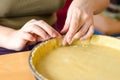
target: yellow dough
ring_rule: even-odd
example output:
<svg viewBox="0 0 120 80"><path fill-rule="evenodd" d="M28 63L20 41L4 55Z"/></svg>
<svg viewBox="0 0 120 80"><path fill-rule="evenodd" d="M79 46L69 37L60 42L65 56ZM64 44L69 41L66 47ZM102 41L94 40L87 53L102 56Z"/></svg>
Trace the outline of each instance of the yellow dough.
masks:
<svg viewBox="0 0 120 80"><path fill-rule="evenodd" d="M120 80L120 40L104 36L97 36L95 35L89 40L82 42L78 41L74 43L70 46L61 46L60 42L56 40L52 40L45 43L35 50L37 55L36 54L37 59L36 59L34 54L33 58L33 65L35 65L35 68L39 74L39 76L41 76L46 79L51 80ZM115 41L116 42L111 42L111 41ZM38 49L39 51L36 50ZM47 46L48 45L50 46Z"/></svg>

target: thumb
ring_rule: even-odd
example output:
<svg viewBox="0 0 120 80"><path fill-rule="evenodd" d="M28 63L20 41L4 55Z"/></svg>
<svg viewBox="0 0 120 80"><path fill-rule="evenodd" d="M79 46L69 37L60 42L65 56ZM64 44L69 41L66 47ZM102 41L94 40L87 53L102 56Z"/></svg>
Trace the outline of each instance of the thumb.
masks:
<svg viewBox="0 0 120 80"><path fill-rule="evenodd" d="M62 30L61 31L62 34L65 34L69 29L70 24L72 16L72 12L68 10L67 16L66 19L65 24Z"/></svg>
<svg viewBox="0 0 120 80"><path fill-rule="evenodd" d="M62 30L61 31L62 34L65 34L68 30L69 29L69 25L65 23L65 24Z"/></svg>

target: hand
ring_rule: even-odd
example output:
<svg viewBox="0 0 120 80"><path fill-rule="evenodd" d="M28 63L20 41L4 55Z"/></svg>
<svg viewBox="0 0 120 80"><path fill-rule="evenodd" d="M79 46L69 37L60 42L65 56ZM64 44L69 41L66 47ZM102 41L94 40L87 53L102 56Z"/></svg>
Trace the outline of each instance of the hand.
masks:
<svg viewBox="0 0 120 80"><path fill-rule="evenodd" d="M23 49L26 45L26 44L31 43L35 43L40 41L44 41L51 38L57 37L61 37L61 36L58 32L45 22L41 20L37 21L38 20L32 20L28 22L21 28L21 29L14 32L12 34L10 37L9 44L11 45L8 46L10 49L19 50Z"/></svg>
<svg viewBox="0 0 120 80"><path fill-rule="evenodd" d="M78 0L76 1L74 0L71 4L68 10L66 21L64 27L61 32L62 33L66 33L66 34L63 40L63 45L66 45L67 43L70 44L76 39L84 40L88 38L90 38L94 31L93 16L93 10L90 8L89 7L87 3L81 2L81 4ZM81 0L83 1L85 0Z"/></svg>

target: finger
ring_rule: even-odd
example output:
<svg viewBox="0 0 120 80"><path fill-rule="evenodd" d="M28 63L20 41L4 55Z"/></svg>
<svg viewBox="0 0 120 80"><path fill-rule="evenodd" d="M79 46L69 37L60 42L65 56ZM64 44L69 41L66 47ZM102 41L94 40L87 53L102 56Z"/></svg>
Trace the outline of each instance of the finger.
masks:
<svg viewBox="0 0 120 80"><path fill-rule="evenodd" d="M77 11L74 13L73 14L70 26L69 30L66 35L66 39L67 43L71 44L72 43L72 39L76 32L80 29L81 25L79 27L79 22L81 17L81 13L78 11Z"/></svg>
<svg viewBox="0 0 120 80"><path fill-rule="evenodd" d="M27 32L23 32L22 35L23 39L29 41L34 42L32 41L36 41L36 38L31 34Z"/></svg>
<svg viewBox="0 0 120 80"><path fill-rule="evenodd" d="M44 39L40 37L37 37L37 42L43 41L47 40L51 38L52 37L48 35L48 38Z"/></svg>
<svg viewBox="0 0 120 80"><path fill-rule="evenodd" d="M34 24L36 24L39 25L42 29L48 33L51 37L61 37L60 33L59 33L49 25L45 22L42 20L38 21Z"/></svg>
<svg viewBox="0 0 120 80"><path fill-rule="evenodd" d="M68 12L66 19L65 24L62 30L61 31L62 34L66 33L68 30L70 25L72 13L73 12L69 11Z"/></svg>
<svg viewBox="0 0 120 80"><path fill-rule="evenodd" d="M78 39L84 35L85 35L89 28L92 23L92 20L90 19L87 21L86 22L82 27L75 35L73 38L74 39Z"/></svg>
<svg viewBox="0 0 120 80"><path fill-rule="evenodd" d="M70 25L69 25L70 27L69 27L69 31L67 33L64 38L62 42L63 43L63 45L66 45L69 42L70 45L71 41L70 39L68 40L68 36L70 36L70 34L69 33L71 33L72 34L72 31L71 30L73 30L74 31L75 29L72 29L72 28L74 28L77 23L76 21L78 21L78 24L80 19L80 13L78 14L79 16L78 17L75 11L73 11L74 13L73 13L73 16L72 15L71 22L69 23ZM75 20L77 20L75 21ZM73 27L71 28L71 27ZM76 16L77 16L77 17ZM77 19L76 19L77 18ZM71 29L71 30L70 30Z"/></svg>
<svg viewBox="0 0 120 80"><path fill-rule="evenodd" d="M81 40L85 40L91 37L94 32L94 27L95 26L91 25L88 31L84 36L79 39Z"/></svg>
<svg viewBox="0 0 120 80"><path fill-rule="evenodd" d="M48 34L39 26L34 24L33 26L32 24L31 32L35 34L44 39L48 39Z"/></svg>
<svg viewBox="0 0 120 80"><path fill-rule="evenodd" d="M32 34L36 40L34 41L32 41L27 44L32 45L36 43L37 43L37 38L38 36L34 34Z"/></svg>
<svg viewBox="0 0 120 80"><path fill-rule="evenodd" d="M64 38L63 37L62 44L64 47L67 43L66 39Z"/></svg>

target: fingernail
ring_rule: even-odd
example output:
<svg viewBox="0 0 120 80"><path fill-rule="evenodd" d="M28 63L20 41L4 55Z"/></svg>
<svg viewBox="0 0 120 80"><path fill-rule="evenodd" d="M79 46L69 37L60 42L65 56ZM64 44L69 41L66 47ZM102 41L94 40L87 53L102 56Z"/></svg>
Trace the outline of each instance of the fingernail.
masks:
<svg viewBox="0 0 120 80"><path fill-rule="evenodd" d="M51 36L46 36L45 40L46 39L49 39L50 37Z"/></svg>
<svg viewBox="0 0 120 80"><path fill-rule="evenodd" d="M62 42L63 47L64 46L66 45L66 41L64 39Z"/></svg>
<svg viewBox="0 0 120 80"><path fill-rule="evenodd" d="M62 36L58 36L58 38L62 38Z"/></svg>
<svg viewBox="0 0 120 80"><path fill-rule="evenodd" d="M56 34L53 34L52 37L56 37Z"/></svg>
<svg viewBox="0 0 120 80"><path fill-rule="evenodd" d="M63 36L60 34L58 34L58 38L61 38Z"/></svg>
<svg viewBox="0 0 120 80"><path fill-rule="evenodd" d="M70 45L72 42L71 37L69 35L67 41Z"/></svg>
<svg viewBox="0 0 120 80"><path fill-rule="evenodd" d="M80 42L81 41L85 40L85 38L80 38Z"/></svg>

